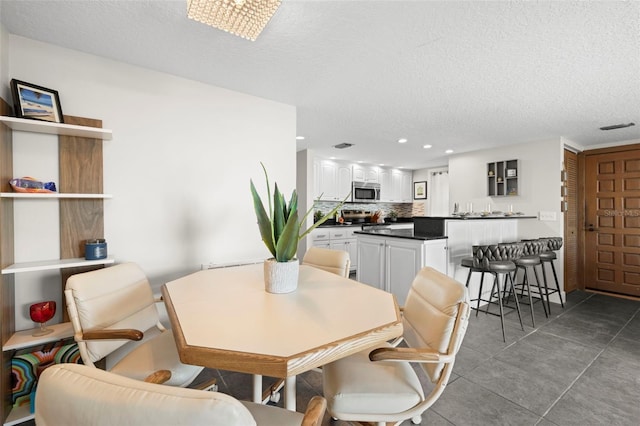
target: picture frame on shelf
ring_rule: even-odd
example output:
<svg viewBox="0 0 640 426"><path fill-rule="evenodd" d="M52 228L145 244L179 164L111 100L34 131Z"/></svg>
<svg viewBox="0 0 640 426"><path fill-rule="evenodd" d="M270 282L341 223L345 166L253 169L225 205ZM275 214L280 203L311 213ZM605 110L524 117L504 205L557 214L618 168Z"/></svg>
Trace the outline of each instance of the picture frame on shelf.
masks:
<svg viewBox="0 0 640 426"><path fill-rule="evenodd" d="M64 120L59 97L58 91L22 81L20 80L12 79L10 83L12 93L15 115L18 118L32 119L57 123L64 123Z"/></svg>
<svg viewBox="0 0 640 426"><path fill-rule="evenodd" d="M427 199L427 182L425 181L421 181L419 182L414 182L414 197L412 197L416 200L421 199Z"/></svg>

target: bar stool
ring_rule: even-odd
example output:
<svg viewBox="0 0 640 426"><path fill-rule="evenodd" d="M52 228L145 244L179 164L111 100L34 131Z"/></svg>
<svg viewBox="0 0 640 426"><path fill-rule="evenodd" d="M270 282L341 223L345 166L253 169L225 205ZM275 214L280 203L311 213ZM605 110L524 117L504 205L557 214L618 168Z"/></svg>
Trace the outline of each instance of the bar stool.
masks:
<svg viewBox="0 0 640 426"><path fill-rule="evenodd" d="M559 287L559 283L554 263L557 258L556 252L563 246L563 237L543 237L538 240L546 241L546 250L539 254L542 264L543 277L544 281L547 301L548 310L550 314L550 300L549 295L557 293L560 300L561 307L564 308L564 305L561 292ZM545 263L550 264L555 282L555 289L549 289L547 285L547 281L545 267L544 268Z"/></svg>
<svg viewBox="0 0 640 426"><path fill-rule="evenodd" d="M513 309L514 308L505 305L503 301L507 292L507 284L509 284L509 293L516 291L511 273L515 273L517 268L514 261L520 257L523 251L523 243L502 243L490 247L493 260L488 261L488 270L494 277L494 281L491 298L495 295L497 297L500 311L503 339L506 343L503 306ZM518 298L514 297L517 312L522 331L524 330ZM487 306L487 314L488 312L488 304Z"/></svg>
<svg viewBox="0 0 640 426"><path fill-rule="evenodd" d="M539 254L544 251L546 245L546 241L534 240L523 240L523 255L515 260L516 268L513 279L515 283L518 270L523 270L523 277L521 282L514 285L515 289L520 288L520 297L524 297L524 291L526 288L530 307L532 322L532 326L535 327L534 308L533 294L531 288L531 284L532 280L530 278L529 269L533 270L535 278L535 286L537 287L536 298L542 301L545 317L548 317L547 306L544 301L544 293L540 286L540 282L536 266L543 266ZM515 291L515 298L517 298Z"/></svg>

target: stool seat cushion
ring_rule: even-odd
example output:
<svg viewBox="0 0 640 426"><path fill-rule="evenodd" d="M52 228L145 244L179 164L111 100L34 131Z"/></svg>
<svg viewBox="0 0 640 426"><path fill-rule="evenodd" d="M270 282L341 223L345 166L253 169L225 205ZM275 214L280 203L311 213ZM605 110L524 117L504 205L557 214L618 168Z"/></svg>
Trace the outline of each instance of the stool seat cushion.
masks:
<svg viewBox="0 0 640 426"><path fill-rule="evenodd" d="M551 251L547 251L547 252L540 253L539 256L542 261L549 261L557 259L557 256L555 252Z"/></svg>
<svg viewBox="0 0 640 426"><path fill-rule="evenodd" d="M516 267L516 264L512 261L507 260L503 261L493 261L489 262L489 270L493 272L511 272L515 271Z"/></svg>
<svg viewBox="0 0 640 426"><path fill-rule="evenodd" d="M539 255L527 255L529 256L524 256L519 258L515 260L516 265L521 266L533 266L538 265L542 262Z"/></svg>

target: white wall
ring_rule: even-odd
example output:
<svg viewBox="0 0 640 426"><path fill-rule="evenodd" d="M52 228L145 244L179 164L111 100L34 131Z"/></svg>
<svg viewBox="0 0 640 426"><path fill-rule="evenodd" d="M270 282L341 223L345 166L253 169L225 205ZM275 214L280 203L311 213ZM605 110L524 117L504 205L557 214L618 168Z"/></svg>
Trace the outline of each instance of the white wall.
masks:
<svg viewBox="0 0 640 426"><path fill-rule="evenodd" d="M296 112L294 107L23 38L11 35L9 39L9 75L2 80L4 85L13 77L59 91L64 114L103 119L103 127L113 129L113 140L104 143L104 193L113 194L113 199L105 201L105 234L109 251L118 262L131 261L139 263L156 288L168 281L200 269L201 264L268 258L268 252L260 239L249 189L249 179L253 178L259 191L264 192L265 185L260 160L267 166L271 183L276 181L284 192L289 193L295 188L296 168L295 136ZM17 203L16 214L16 262L58 257L57 202L42 205ZM49 180L57 180L55 137L21 134L14 143L14 173ZM61 301L58 286L47 284L55 278L24 275L17 276L16 289L16 320L18 329L33 326L26 312L29 303L46 297Z"/></svg>
<svg viewBox="0 0 640 426"><path fill-rule="evenodd" d="M414 200L414 204L420 203L424 203L424 209L425 215L429 216L432 215L431 200L434 193L433 178L433 173L436 172L448 171L448 166L442 166L438 167L434 167L416 170L413 171L413 182L427 181L427 199L424 201L418 201ZM450 212L454 211L451 208Z"/></svg>

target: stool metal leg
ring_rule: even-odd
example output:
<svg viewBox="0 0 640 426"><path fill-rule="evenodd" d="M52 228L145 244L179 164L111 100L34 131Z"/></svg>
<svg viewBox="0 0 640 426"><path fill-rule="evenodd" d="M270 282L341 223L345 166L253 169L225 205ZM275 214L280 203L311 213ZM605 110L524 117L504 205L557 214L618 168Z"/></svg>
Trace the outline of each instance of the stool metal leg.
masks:
<svg viewBox="0 0 640 426"><path fill-rule="evenodd" d="M544 276L545 280L544 284L545 286L545 293L543 293L540 285L540 281L537 270L535 266L532 267L536 280L536 284L538 288L538 293L540 297L545 315L548 319L549 314L547 310L547 306L545 303L545 294L547 295L547 304L548 302L548 289L546 285L546 275ZM540 263L541 268L542 267L542 263Z"/></svg>
<svg viewBox="0 0 640 426"><path fill-rule="evenodd" d="M506 291L506 281L508 277L510 284L509 296L513 290L516 307L516 308L519 319L520 324L521 328L524 332L524 328L522 320L520 308L519 303L517 296L515 292L515 288L513 280L510 274L508 273L507 272L505 279L505 293Z"/></svg>
<svg viewBox="0 0 640 426"><path fill-rule="evenodd" d="M559 283L555 267L553 260L552 259L549 263L551 264L553 274L559 299L560 299L561 307L564 308L564 304L559 286Z"/></svg>
<svg viewBox="0 0 640 426"><path fill-rule="evenodd" d="M492 288L492 292L493 290L497 284L497 292L499 308L501 323L502 333L503 337L503 341L506 342L506 336L504 322L504 316L502 300L502 295L500 289L500 282L498 275L500 274L495 273L494 276L494 284ZM490 300L493 296L493 292L490 298Z"/></svg>

